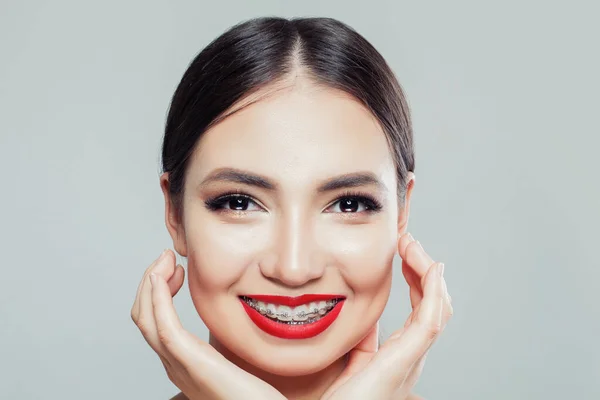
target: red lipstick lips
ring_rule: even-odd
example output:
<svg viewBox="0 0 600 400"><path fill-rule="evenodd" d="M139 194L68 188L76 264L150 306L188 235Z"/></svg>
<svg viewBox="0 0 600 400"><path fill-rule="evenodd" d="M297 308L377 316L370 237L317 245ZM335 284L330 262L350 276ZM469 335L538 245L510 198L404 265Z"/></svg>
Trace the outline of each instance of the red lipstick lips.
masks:
<svg viewBox="0 0 600 400"><path fill-rule="evenodd" d="M250 318L261 330L273 336L286 339L305 339L313 337L325 331L337 318L345 301L345 296L326 294L305 294L305 295L294 297L271 295L244 295L243 297L249 298L254 300L277 305L282 305L290 307L294 307L312 302L333 300L337 298L338 302L327 313L314 322L306 322L295 324L289 324L275 320L264 315L248 304L244 299L240 298L243 307Z"/></svg>

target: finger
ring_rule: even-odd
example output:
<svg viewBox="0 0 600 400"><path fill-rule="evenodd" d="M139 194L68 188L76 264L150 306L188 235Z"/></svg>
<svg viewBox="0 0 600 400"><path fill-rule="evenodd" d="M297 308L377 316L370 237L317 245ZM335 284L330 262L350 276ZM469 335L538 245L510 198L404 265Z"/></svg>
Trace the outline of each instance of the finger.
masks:
<svg viewBox="0 0 600 400"><path fill-rule="evenodd" d="M414 322L416 327L429 333L432 340L441 332L444 316L444 309L446 305L446 292L444 288L443 269L444 263L435 263L428 272L427 277L428 281L424 288L424 297L421 303Z"/></svg>
<svg viewBox="0 0 600 400"><path fill-rule="evenodd" d="M183 351L181 346L186 340L183 333L183 327L174 307L170 289L167 283L160 274L151 274L151 282L152 286L151 293L151 297L153 318L155 322L157 336L160 343L168 352L168 356L174 356L177 360L181 359L180 355Z"/></svg>
<svg viewBox="0 0 600 400"><path fill-rule="evenodd" d="M427 357L427 353L416 361L406 379L400 389L394 392L394 398L413 399L414 397L409 397L409 395L413 389L417 382L423 370L424 365ZM420 396L414 400L423 400Z"/></svg>
<svg viewBox="0 0 600 400"><path fill-rule="evenodd" d="M421 279L405 260L402 260L402 272L409 287L409 292L411 304L413 311L418 305L422 299L423 295L421 285Z"/></svg>
<svg viewBox="0 0 600 400"><path fill-rule="evenodd" d="M148 276L150 272L154 267L161 259L167 250L166 248L151 264L145 271L136 291L136 295L131 311L131 317L136 323L139 316L139 299L142 288L145 282L147 282Z"/></svg>
<svg viewBox="0 0 600 400"><path fill-rule="evenodd" d="M151 293L153 313L153 318L156 324L156 330L163 357L173 365L177 365L179 369L189 374L192 380L202 386L206 385L210 389L215 389L216 398L244 398L249 389L245 383L257 378L234 365L208 344L202 341L184 329L175 309L169 286L161 274L150 274L152 288ZM257 398L273 399L276 392L275 389L263 383L261 393L257 393ZM257 386L250 390L257 390Z"/></svg>
<svg viewBox="0 0 600 400"><path fill-rule="evenodd" d="M404 381L419 359L424 356L442 329L442 316L444 305L444 294L442 280L437 267L440 263L436 263L427 272L425 281L424 296L416 313L414 321L399 333L392 335L375 356L370 371L383 376L386 382L391 385Z"/></svg>
<svg viewBox="0 0 600 400"><path fill-rule="evenodd" d="M216 398L231 399L246 398L249 390L256 395L251 398L272 399L281 399L281 394L277 390L244 370L239 368L208 344L202 341L184 329L174 307L169 285L160 272L150 274L151 282L151 298L153 318L162 349L162 356L178 369L188 375L192 383L212 392ZM157 266L157 270L161 271L161 266ZM170 262L174 264L173 258Z"/></svg>
<svg viewBox="0 0 600 400"><path fill-rule="evenodd" d="M216 382L223 379L223 377L235 378L235 374L246 374L246 372L233 367L232 363L226 359L211 346L196 338L184 329L175 309L168 284L160 274L150 274L152 291L151 292L153 313L153 318L155 322L157 336L160 343L161 355L172 363L179 363L184 369L196 371L204 380Z"/></svg>
<svg viewBox="0 0 600 400"><path fill-rule="evenodd" d="M408 244L414 241L415 241L411 234L409 233L405 233L399 238L398 243L398 250L400 257L404 260L406 256L406 248Z"/></svg>
<svg viewBox="0 0 600 400"><path fill-rule="evenodd" d="M448 318L452 316L454 314L452 304L452 299L448 292L446 281L447 280L443 277L442 276L443 291L444 289L445 297L445 314L444 318Z"/></svg>
<svg viewBox="0 0 600 400"><path fill-rule="evenodd" d="M432 264L434 263L433 259L425 252L421 244L417 241L413 241L407 245L405 252L405 259L407 263L415 272L420 279L421 283L420 287L423 286L424 278Z"/></svg>
<svg viewBox="0 0 600 400"><path fill-rule="evenodd" d="M407 262L406 257L406 250L409 244L415 241L410 233L405 233L399 238L398 247L399 254L402 260L402 272L409 287L410 294L411 306L413 310L420 301L422 297L421 281L421 277L415 273Z"/></svg>
<svg viewBox="0 0 600 400"><path fill-rule="evenodd" d="M140 289L140 298L142 297L141 294L145 294L144 298L147 299L144 310L151 311L150 302L150 298L151 288L149 275L154 272L162 275L165 280L171 279L175 271L174 265L175 257L174 253L170 249L165 249L157 261L147 272ZM142 303L140 300L140 314L142 311Z"/></svg>
<svg viewBox="0 0 600 400"><path fill-rule="evenodd" d="M443 290L444 290L446 296L446 300L449 302L447 303L451 303L451 297L448 292L447 285L445 277L444 277L442 281Z"/></svg>
<svg viewBox="0 0 600 400"><path fill-rule="evenodd" d="M170 291L172 298L176 295L182 286L184 282L185 270L183 266L177 265L173 274L169 280L167 281Z"/></svg>
<svg viewBox="0 0 600 400"><path fill-rule="evenodd" d="M424 250L420 243L417 241L413 241L409 242L408 239L403 237L404 241L400 244L404 245L403 252L405 257L402 261L402 271L408 284L409 284L410 292L411 305L413 309L419 304L423 296L423 280L425 275L434 261Z"/></svg>
<svg viewBox="0 0 600 400"><path fill-rule="evenodd" d="M158 337L152 302L152 285L150 281L150 276L145 279L140 292L139 303L140 310L137 324L147 342L157 353L162 354L162 347ZM174 271L174 254L168 249L161 258L150 271L150 275L154 273L163 277L167 275L169 278L172 274L167 271Z"/></svg>

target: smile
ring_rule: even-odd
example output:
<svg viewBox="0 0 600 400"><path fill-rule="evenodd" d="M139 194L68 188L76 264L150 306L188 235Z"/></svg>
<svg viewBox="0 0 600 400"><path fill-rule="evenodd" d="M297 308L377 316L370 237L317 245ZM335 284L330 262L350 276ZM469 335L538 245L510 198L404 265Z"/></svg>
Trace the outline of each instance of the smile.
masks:
<svg viewBox="0 0 600 400"><path fill-rule="evenodd" d="M336 319L344 303L345 297L338 295L325 295L312 294L296 297L260 295L239 296L241 303L252 321L263 331L274 336L287 339L304 339L316 336L328 328Z"/></svg>

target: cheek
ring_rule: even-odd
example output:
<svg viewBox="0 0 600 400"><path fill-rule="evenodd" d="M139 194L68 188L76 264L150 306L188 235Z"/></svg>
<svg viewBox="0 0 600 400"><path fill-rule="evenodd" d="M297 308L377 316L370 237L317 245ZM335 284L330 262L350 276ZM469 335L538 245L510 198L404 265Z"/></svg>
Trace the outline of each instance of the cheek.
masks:
<svg viewBox="0 0 600 400"><path fill-rule="evenodd" d="M263 245L264 232L255 226L240 224L225 224L213 218L206 218L201 223L197 222L186 229L186 240L188 248L188 263L190 284L206 292L223 292L223 288L228 288L239 280Z"/></svg>
<svg viewBox="0 0 600 400"><path fill-rule="evenodd" d="M379 290L384 286L389 284L391 277L393 258L397 251L397 233L394 226L389 227L381 224L364 224L360 225L332 226L321 238L323 245L334 257L341 274L346 282L354 292L361 292Z"/></svg>

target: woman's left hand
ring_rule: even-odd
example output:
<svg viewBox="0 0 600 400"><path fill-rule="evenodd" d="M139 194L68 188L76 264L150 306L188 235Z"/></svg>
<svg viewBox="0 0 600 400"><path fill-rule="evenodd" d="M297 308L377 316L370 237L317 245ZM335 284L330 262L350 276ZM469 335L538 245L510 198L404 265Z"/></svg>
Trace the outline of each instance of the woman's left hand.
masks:
<svg viewBox="0 0 600 400"><path fill-rule="evenodd" d="M383 400L412 400L411 391L421 374L426 356L431 346L444 329L453 311L443 275L443 264L435 262L427 254L418 242L414 240L410 234L403 234L399 240L398 249L402 262L403 274L410 288L410 296L412 311L403 328L394 332L391 337L377 350L378 325L350 352L346 368L342 374L322 396L322 400L372 399Z"/></svg>

